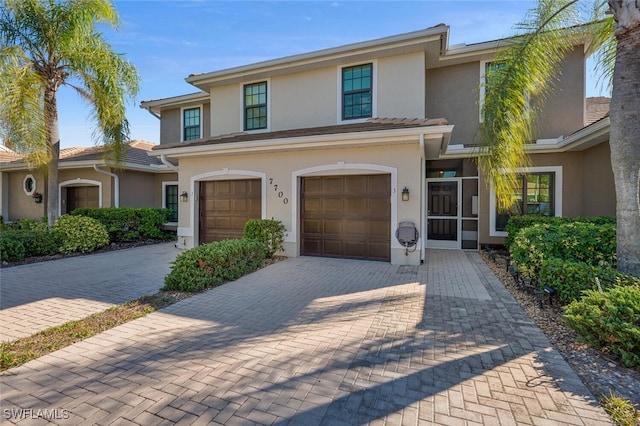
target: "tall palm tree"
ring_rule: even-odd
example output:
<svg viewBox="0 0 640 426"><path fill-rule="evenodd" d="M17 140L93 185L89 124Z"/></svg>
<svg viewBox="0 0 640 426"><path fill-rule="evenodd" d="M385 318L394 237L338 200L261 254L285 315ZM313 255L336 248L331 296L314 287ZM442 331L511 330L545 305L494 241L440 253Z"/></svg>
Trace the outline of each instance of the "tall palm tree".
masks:
<svg viewBox="0 0 640 426"><path fill-rule="evenodd" d="M611 160L616 191L617 239L617 252L618 270L640 276L640 3L635 0L600 0L593 9L595 14L586 25L581 17L579 0L540 0L518 27L521 32L495 59L500 65L489 72L484 108L484 122L480 131L487 154L479 157L479 167L495 187L500 209L507 209L516 184L514 175L502 171L526 166L525 144L533 138L536 116L566 53L575 42L575 37L584 37L587 32L592 38L591 45L600 48L597 58L601 70L610 72L612 91L610 114L610 140Z"/></svg>
<svg viewBox="0 0 640 426"><path fill-rule="evenodd" d="M49 226L58 218L58 168L60 144L57 98L58 90L63 86L71 87L90 105L96 124L96 133L117 161L121 159L128 136L128 123L125 116L126 102L138 93L139 77L135 67L114 51L96 27L101 24L117 29L120 18L110 0L4 0L0 12L0 132L7 145L17 151L29 154L28 161L33 166L47 166L47 214Z"/></svg>

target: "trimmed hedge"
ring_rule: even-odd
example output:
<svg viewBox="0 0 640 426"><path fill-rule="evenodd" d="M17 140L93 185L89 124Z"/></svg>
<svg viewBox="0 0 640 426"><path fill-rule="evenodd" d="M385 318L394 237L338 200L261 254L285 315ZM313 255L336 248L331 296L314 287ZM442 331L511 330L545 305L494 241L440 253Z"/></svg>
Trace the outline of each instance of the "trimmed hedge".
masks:
<svg viewBox="0 0 640 426"><path fill-rule="evenodd" d="M610 223L598 224L587 222L567 222L558 224L544 223L521 229L517 234L510 248L510 255L523 273L531 277L536 277L544 260L551 258L558 258L566 261L581 262L594 266L616 268L616 226Z"/></svg>
<svg viewBox="0 0 640 426"><path fill-rule="evenodd" d="M110 242L117 242L130 241L145 238L162 239L167 238L171 238L172 234L163 230L163 226L168 220L171 214L171 210L164 208L81 208L73 211L70 215L90 217L97 220L104 225L109 235Z"/></svg>
<svg viewBox="0 0 640 426"><path fill-rule="evenodd" d="M606 347L621 358L622 362L626 367L640 369L640 288L619 286L610 289L602 293L595 291L587 291L585 295L581 300L573 302L566 307L564 318L565 322L579 333L585 341L598 347Z"/></svg>
<svg viewBox="0 0 640 426"><path fill-rule="evenodd" d="M174 290L192 292L196 292L219 285L225 282L234 280L257 269L266 259L264 247L261 242L249 239L232 239L201 245L180 254L172 264L170 273L165 277L163 290Z"/></svg>
<svg viewBox="0 0 640 426"><path fill-rule="evenodd" d="M6 233L10 231L3 231L0 235L0 261L7 262L14 262L22 260L25 256L25 248L23 243L12 236Z"/></svg>
<svg viewBox="0 0 640 426"><path fill-rule="evenodd" d="M52 226L52 232L56 232L63 235L63 242L60 248L60 253L70 253L78 251L84 253L91 252L109 243L109 236L104 226L98 221L89 217L81 216L61 215Z"/></svg>
<svg viewBox="0 0 640 426"><path fill-rule="evenodd" d="M251 239L256 240L262 243L265 249L266 256L270 258L277 252L282 250L286 230L282 222L274 219L262 219L258 220L248 220L245 225L243 237L246 239Z"/></svg>
<svg viewBox="0 0 640 426"><path fill-rule="evenodd" d="M6 230L0 233L0 238L4 240L12 240L20 243L24 249L24 254L22 257L28 257L52 255L60 252L64 237L60 232L47 232L45 224L45 230L15 229ZM12 261L22 260L16 259Z"/></svg>
<svg viewBox="0 0 640 426"><path fill-rule="evenodd" d="M640 279L634 277L630 275L624 274L612 268L594 266L583 262L579 262L569 261L557 258L551 258L543 260L537 277L538 285L541 287L548 286L554 288L559 296L562 303L566 304L579 299L583 296L584 292L588 290L597 290L596 277L598 278L602 289L608 289L618 286L635 286L640 288Z"/></svg>
<svg viewBox="0 0 640 426"><path fill-rule="evenodd" d="M519 216L511 216L505 228L508 235L505 239L505 247L509 250L515 240L516 236L521 229L530 227L537 224L549 224L556 225L579 222L584 223L591 223L597 225L603 225L605 224L616 225L616 216L604 216L582 217L571 218L542 216L538 215L519 215Z"/></svg>

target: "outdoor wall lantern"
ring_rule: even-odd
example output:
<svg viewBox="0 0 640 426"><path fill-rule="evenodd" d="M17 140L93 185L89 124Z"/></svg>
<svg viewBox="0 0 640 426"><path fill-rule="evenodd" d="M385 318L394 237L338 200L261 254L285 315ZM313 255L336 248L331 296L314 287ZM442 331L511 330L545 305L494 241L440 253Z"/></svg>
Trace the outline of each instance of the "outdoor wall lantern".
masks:
<svg viewBox="0 0 640 426"><path fill-rule="evenodd" d="M409 189L405 186L401 193L402 197L402 201L409 201L410 197L410 193Z"/></svg>
<svg viewBox="0 0 640 426"><path fill-rule="evenodd" d="M182 202L187 202L188 200L188 193L185 191L184 191L180 194L180 198Z"/></svg>

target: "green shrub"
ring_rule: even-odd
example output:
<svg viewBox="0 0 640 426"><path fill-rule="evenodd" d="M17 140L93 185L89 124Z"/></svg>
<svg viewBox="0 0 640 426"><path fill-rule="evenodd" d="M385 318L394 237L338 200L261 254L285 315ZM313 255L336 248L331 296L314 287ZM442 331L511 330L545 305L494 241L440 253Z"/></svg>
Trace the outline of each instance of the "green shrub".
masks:
<svg viewBox="0 0 640 426"><path fill-rule="evenodd" d="M202 245L181 253L172 264L171 271L165 278L165 285L162 290L174 290L196 292L236 279L258 268L266 258L263 246L260 242L248 239L240 240L226 240Z"/></svg>
<svg viewBox="0 0 640 426"><path fill-rule="evenodd" d="M565 223L573 223L577 222L584 223L591 223L597 225L602 225L607 224L616 226L616 216L602 216L582 217L570 218L533 215L511 216L505 228L508 235L505 239L505 246L508 250L512 245L515 237L521 229L530 227L536 224L548 224L557 225Z"/></svg>
<svg viewBox="0 0 640 426"><path fill-rule="evenodd" d="M98 221L89 217L81 216L64 215L59 217L52 227L52 231L60 232L63 236L63 242L60 248L60 252L65 253L70 253L78 251L85 253L93 251L109 243L109 236L104 226Z"/></svg>
<svg viewBox="0 0 640 426"><path fill-rule="evenodd" d="M83 216L90 217L97 220L104 225L108 233L111 242L116 242L129 241L147 238L160 239L171 238L172 234L163 230L163 226L168 220L171 214L171 210L164 208L79 208L70 213L75 216Z"/></svg>
<svg viewBox="0 0 640 426"><path fill-rule="evenodd" d="M555 258L549 258L542 261L537 277L539 287L549 286L555 289L563 304L569 303L580 298L586 290L597 290L596 277L598 278L602 289L608 289L614 286L635 286L640 288L640 279L634 277L630 275L624 274L612 268L595 266L582 262L576 262Z"/></svg>
<svg viewBox="0 0 640 426"><path fill-rule="evenodd" d="M267 258L271 258L276 252L282 250L286 230L282 222L274 219L265 219L263 220L250 220L246 222L244 229L244 238L256 240L263 244Z"/></svg>
<svg viewBox="0 0 640 426"><path fill-rule="evenodd" d="M511 257L516 262L523 273L531 277L536 277L543 261L549 258L558 258L569 261L586 263L590 265L604 267L616 267L616 228L614 224L598 224L586 222L568 222L557 224L538 224L521 229L516 235L510 248Z"/></svg>
<svg viewBox="0 0 640 426"><path fill-rule="evenodd" d="M50 232L46 230L46 223L45 230L15 229L4 230L1 234L3 239L6 239L20 242L24 249L24 253L23 257L29 257L49 255L58 253L63 240L64 236L58 232Z"/></svg>
<svg viewBox="0 0 640 426"><path fill-rule="evenodd" d="M6 235L11 231L3 231L0 235L0 261L13 262L22 260L25 256L25 250L24 246L21 241L11 237L10 235Z"/></svg>
<svg viewBox="0 0 640 426"><path fill-rule="evenodd" d="M572 328L587 342L598 347L606 347L621 358L623 365L632 368L640 369L640 288L629 286L616 286L601 293L597 291L587 291L584 297L566 306L564 321Z"/></svg>

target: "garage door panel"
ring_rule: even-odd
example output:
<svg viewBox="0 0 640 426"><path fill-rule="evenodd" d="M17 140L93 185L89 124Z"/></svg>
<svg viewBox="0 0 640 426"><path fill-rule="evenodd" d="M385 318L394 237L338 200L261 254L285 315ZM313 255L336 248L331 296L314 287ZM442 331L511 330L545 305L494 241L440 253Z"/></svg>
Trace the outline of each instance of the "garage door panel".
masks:
<svg viewBox="0 0 640 426"><path fill-rule="evenodd" d="M261 179L246 180L210 181L200 183L200 244L234 238L241 238L244 231L244 226L249 219L261 219Z"/></svg>
<svg viewBox="0 0 640 426"><path fill-rule="evenodd" d="M391 214L390 193L390 175L347 175L303 178L301 186L301 225L301 250L303 255L352 258L388 261L390 257L390 218ZM318 228L320 222L322 227Z"/></svg>

